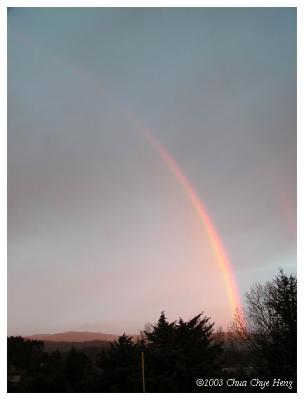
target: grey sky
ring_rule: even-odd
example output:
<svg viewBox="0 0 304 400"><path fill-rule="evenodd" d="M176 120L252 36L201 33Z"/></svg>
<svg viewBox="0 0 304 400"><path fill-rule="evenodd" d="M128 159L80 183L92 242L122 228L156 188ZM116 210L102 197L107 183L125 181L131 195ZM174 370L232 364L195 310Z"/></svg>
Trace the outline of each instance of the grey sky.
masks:
<svg viewBox="0 0 304 400"><path fill-rule="evenodd" d="M27 9L10 9L8 24L8 327L10 335L77 329L98 330L115 333L138 331L147 321L154 322L162 310L166 310L170 318L189 317L203 310L224 327L231 321L222 280L207 237L180 186L157 154L124 116L120 107L126 107L143 122L174 157L207 207L229 254L242 297L253 282L271 279L281 265L288 272L296 273L296 10L291 8L146 9Z"/></svg>

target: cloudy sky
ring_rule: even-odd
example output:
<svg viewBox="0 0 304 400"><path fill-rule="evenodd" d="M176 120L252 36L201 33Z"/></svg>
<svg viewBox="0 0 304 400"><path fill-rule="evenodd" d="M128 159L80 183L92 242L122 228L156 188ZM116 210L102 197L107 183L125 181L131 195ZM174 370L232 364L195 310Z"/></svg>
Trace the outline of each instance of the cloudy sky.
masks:
<svg viewBox="0 0 304 400"><path fill-rule="evenodd" d="M155 150L126 115L126 111L148 128L175 160L205 205L229 256L235 280L242 298L253 283L270 280L282 265L286 272L296 273L296 10L291 8L127 9L20 8L9 10L8 29L8 334L46 333L67 330L86 330L116 333L136 332L148 322L155 322L163 309L171 320L180 316L187 318L204 311L218 324L225 328L232 318L223 278L207 234L179 182Z"/></svg>

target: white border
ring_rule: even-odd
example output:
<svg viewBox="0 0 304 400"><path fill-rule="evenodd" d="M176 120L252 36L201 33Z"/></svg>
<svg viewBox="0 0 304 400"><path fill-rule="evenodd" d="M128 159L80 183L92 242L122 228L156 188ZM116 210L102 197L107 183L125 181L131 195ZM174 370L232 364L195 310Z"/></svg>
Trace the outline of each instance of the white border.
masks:
<svg viewBox="0 0 304 400"><path fill-rule="evenodd" d="M2 56L0 66L0 86L2 95L0 105L0 158L1 164L0 168L1 190L0 199L1 203L0 224L0 255L1 259L0 278L0 294L1 298L0 307L1 316L0 331L0 397L4 399L51 399L55 398L64 399L85 399L116 398L121 396L132 399L143 394L109 394L105 393L95 394L52 394L46 393L38 394L6 394L6 369L7 303L7 201L7 139L6 135L7 129L7 116L6 89L7 79L6 62L2 62L6 59L7 41L7 21L6 17L7 7L297 7L298 60L298 113L297 117L298 127L298 155L297 159L298 175L298 192L297 196L298 208L298 265L297 271L299 284L298 305L298 394L261 393L260 396L274 399L281 398L301 398L304 393L304 383L302 377L304 376L303 361L304 357L303 328L304 302L303 291L304 271L302 267L304 258L303 209L304 200L303 177L303 153L304 149L303 130L303 115L299 111L303 109L303 73L304 69L303 54L303 37L304 5L299 1L268 0L246 1L190 0L144 0L86 0L2 0L0 6L0 43ZM258 393L225 393L197 394L193 393L181 394L152 394L146 393L145 396L152 397L158 396L172 398L178 398L203 396L205 398L235 398L254 399Z"/></svg>

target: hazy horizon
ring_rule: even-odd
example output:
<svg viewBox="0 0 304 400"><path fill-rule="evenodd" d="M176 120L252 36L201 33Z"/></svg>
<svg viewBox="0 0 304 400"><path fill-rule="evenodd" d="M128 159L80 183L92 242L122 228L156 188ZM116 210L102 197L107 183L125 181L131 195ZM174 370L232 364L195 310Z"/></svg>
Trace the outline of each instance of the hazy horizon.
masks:
<svg viewBox="0 0 304 400"><path fill-rule="evenodd" d="M174 159L205 205L229 256L235 280L242 298L253 283L271 280L282 266L287 274L296 272L296 8L153 8L11 8L8 16L8 335L24 335L71 331L88 331L115 334L139 332L146 323L155 323L163 309L171 322L180 317L187 319L203 311L225 330L232 319L225 283L206 230L200 222L182 186L155 150L127 116L128 111L146 126Z"/></svg>

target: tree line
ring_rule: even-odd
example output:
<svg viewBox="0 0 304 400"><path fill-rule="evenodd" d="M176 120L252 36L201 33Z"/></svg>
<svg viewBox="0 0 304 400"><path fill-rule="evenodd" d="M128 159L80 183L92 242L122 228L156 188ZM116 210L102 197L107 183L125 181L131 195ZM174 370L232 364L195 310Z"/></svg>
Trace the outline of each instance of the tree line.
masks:
<svg viewBox="0 0 304 400"><path fill-rule="evenodd" d="M140 392L144 390L148 392L255 391L260 390L255 388L216 386L217 382L233 379L244 380L249 378L290 380L294 382L292 391L296 391L297 333L297 281L294 275L286 275L281 269L279 273L270 283L254 285L246 295L246 306L243 313L237 310L230 334L215 330L213 322L203 312L186 321L181 318L170 323L163 311L156 324L148 326L136 340L124 334L106 348L97 350L94 357L84 351L73 348L66 352L57 351L45 352L43 342L26 340L21 337L8 337L8 392ZM212 386L197 385L198 378L213 382ZM283 387L265 389L277 392L289 390Z"/></svg>

